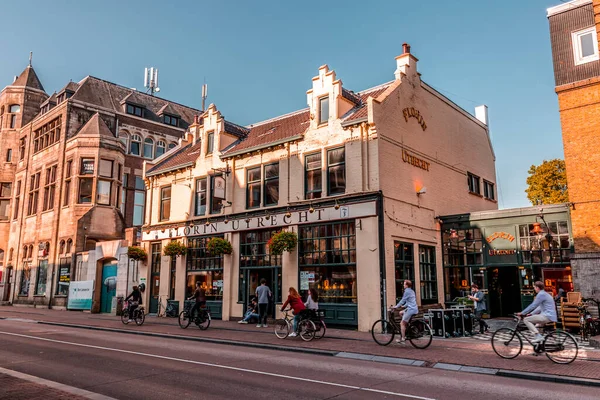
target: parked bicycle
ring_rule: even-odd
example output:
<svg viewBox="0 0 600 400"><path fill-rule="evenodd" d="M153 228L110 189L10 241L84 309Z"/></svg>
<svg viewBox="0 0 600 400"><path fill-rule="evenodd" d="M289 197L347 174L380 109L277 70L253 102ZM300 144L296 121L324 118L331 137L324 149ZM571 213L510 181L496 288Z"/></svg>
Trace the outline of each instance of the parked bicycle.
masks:
<svg viewBox="0 0 600 400"><path fill-rule="evenodd" d="M139 326L143 325L145 318L145 310L143 305L139 305L133 312L133 316L130 317L129 312L129 302L124 302L123 310L121 316L121 320L123 324L127 325L132 320Z"/></svg>
<svg viewBox="0 0 600 400"><path fill-rule="evenodd" d="M319 323L319 328L317 328L317 324L306 314L307 316L302 318L297 324L296 333L305 341L310 341L316 337L318 329L325 327ZM290 313L291 309L286 309L281 311L284 315L284 317L275 321L274 331L276 336L281 339L284 339L290 335L293 331L293 322L294 316ZM324 329L321 336L324 335Z"/></svg>
<svg viewBox="0 0 600 400"><path fill-rule="evenodd" d="M600 312L600 302L594 299L590 298L583 298L581 304L578 308L580 315L580 333L582 341L587 341L592 336L600 335L600 318L595 318L593 317L591 309L594 308L596 309L596 313Z"/></svg>
<svg viewBox="0 0 600 400"><path fill-rule="evenodd" d="M195 314L192 318L189 314L194 302L186 302L183 311L179 315L179 325L182 329L186 329L192 321L202 330L206 330L210 326L211 320L211 315L206 306L201 307Z"/></svg>
<svg viewBox="0 0 600 400"><path fill-rule="evenodd" d="M523 318L515 315L516 324L514 328L501 328L494 333L491 339L492 348L497 355L505 359L514 359L520 354L523 348L523 338L533 347L533 349L536 355L543 353L552 361L558 364L568 364L572 362L577 358L578 350L578 345L576 339L570 334L564 331L556 329L552 327L544 327L543 341L534 344L523 332L528 331L523 322Z"/></svg>
<svg viewBox="0 0 600 400"><path fill-rule="evenodd" d="M159 296L158 312L157 313L158 316L162 316L174 318L177 318L179 314L178 315L177 310L174 305L174 304L169 302L169 299L165 296ZM162 297L165 297L165 302L161 301Z"/></svg>
<svg viewBox="0 0 600 400"><path fill-rule="evenodd" d="M390 308L387 314L388 319L380 319L374 323L371 330L372 336L375 342L380 345L385 346L389 345L393 340L395 335L401 334L401 326L400 321L396 321L394 317L394 309ZM433 333L428 323L423 319L413 317L409 321L406 330L406 339L410 342L413 347L420 349L425 349L431 344L433 337Z"/></svg>

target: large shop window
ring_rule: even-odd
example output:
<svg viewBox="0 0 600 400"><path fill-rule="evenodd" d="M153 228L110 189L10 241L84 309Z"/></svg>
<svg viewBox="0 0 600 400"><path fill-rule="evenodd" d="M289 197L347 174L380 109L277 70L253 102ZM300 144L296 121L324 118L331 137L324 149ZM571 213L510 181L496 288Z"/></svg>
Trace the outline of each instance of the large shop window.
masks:
<svg viewBox="0 0 600 400"><path fill-rule="evenodd" d="M420 279L421 303L422 305L429 304L436 304L438 299L437 292L437 279L436 270L435 247L431 246L427 246L419 245L419 261Z"/></svg>
<svg viewBox="0 0 600 400"><path fill-rule="evenodd" d="M160 209L160 221L169 220L170 216L171 204L171 186L161 188Z"/></svg>
<svg viewBox="0 0 600 400"><path fill-rule="evenodd" d="M346 185L345 162L345 148L338 148L327 151L328 163L328 195L337 195L345 193Z"/></svg>
<svg viewBox="0 0 600 400"><path fill-rule="evenodd" d="M402 297L404 289L403 286L404 280L410 280L413 284L415 283L414 276L414 246L412 243L398 242L394 242L394 252L395 274L396 296L398 299Z"/></svg>
<svg viewBox="0 0 600 400"><path fill-rule="evenodd" d="M272 163L264 166L264 179L263 188L264 206L271 206L278 205L279 197L279 163Z"/></svg>
<svg viewBox="0 0 600 400"><path fill-rule="evenodd" d="M46 295L46 290L48 261L44 259L39 261L38 269L37 274L36 280L35 295Z"/></svg>
<svg viewBox="0 0 600 400"><path fill-rule="evenodd" d="M206 214L207 188L207 178L200 178L196 179L195 186L196 184L195 193L195 211L194 216L202 216Z"/></svg>
<svg viewBox="0 0 600 400"><path fill-rule="evenodd" d="M187 279L186 296L188 297L192 295L195 289L195 285L199 280L201 287L205 289L207 300L222 300L223 296L223 256L213 256L208 253L206 246L208 242L213 236L205 236L201 237L188 238L188 252L186 260Z"/></svg>
<svg viewBox="0 0 600 400"><path fill-rule="evenodd" d="M556 222L549 222L546 227L544 223L520 225L519 228L520 246L523 259L523 263L539 264L566 263L570 261L571 246L569 234L569 229L567 221L560 221ZM536 232L536 227L542 232Z"/></svg>
<svg viewBox="0 0 600 400"><path fill-rule="evenodd" d="M71 257L61 257L59 261L59 267L57 279L56 295L68 296L70 281L71 265Z"/></svg>
<svg viewBox="0 0 600 400"><path fill-rule="evenodd" d="M444 266L478 266L483 265L483 241L480 229L474 228L472 229L466 229L456 230L456 238L451 238L451 232L444 232L443 236L444 250Z"/></svg>
<svg viewBox="0 0 600 400"><path fill-rule="evenodd" d="M321 198L322 186L322 173L321 152L316 154L308 155L305 158L305 199L314 199Z"/></svg>
<svg viewBox="0 0 600 400"><path fill-rule="evenodd" d="M210 195L211 199L210 204L210 213L215 214L220 212L222 207L222 201L225 200L225 178L221 175L215 175L211 177L211 191Z"/></svg>
<svg viewBox="0 0 600 400"><path fill-rule="evenodd" d="M29 262L24 262L23 267L21 271L21 277L19 287L19 291L18 295L21 296L28 296L29 294L30 285L31 281L31 268Z"/></svg>
<svg viewBox="0 0 600 400"><path fill-rule="evenodd" d="M357 303L356 268L356 245L355 224L354 220L334 223L299 227L299 242L300 290L304 295L309 288L314 288L318 291L320 299L323 303Z"/></svg>
<svg viewBox="0 0 600 400"><path fill-rule="evenodd" d="M280 229L269 229L257 231L248 231L240 233L240 281L238 297L238 302L247 301L254 296L256 287L259 283L258 275L267 279L267 283L276 297L275 300L281 303L281 276L282 256L270 254L268 242L274 234L280 231ZM258 279L252 280L252 271L256 271Z"/></svg>
<svg viewBox="0 0 600 400"><path fill-rule="evenodd" d="M261 167L247 169L246 208L250 209L260 207L261 189Z"/></svg>

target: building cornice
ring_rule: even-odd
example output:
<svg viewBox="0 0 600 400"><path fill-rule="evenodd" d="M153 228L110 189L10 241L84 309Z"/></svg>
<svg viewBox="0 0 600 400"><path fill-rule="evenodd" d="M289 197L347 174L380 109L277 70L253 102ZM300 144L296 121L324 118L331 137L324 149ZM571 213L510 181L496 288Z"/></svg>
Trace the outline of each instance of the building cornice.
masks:
<svg viewBox="0 0 600 400"><path fill-rule="evenodd" d="M575 0L555 6L551 7L547 9L547 17L548 17L567 11L571 10L578 7L592 3L592 0Z"/></svg>

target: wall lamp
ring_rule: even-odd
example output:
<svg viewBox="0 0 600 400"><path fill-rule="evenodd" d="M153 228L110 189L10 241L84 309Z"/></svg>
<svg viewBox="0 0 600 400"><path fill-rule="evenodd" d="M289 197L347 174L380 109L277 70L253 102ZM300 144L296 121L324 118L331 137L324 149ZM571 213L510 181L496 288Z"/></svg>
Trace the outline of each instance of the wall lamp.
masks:
<svg viewBox="0 0 600 400"><path fill-rule="evenodd" d="M427 188L426 187L422 187L421 189L416 192L417 196L418 196L425 194L427 192Z"/></svg>

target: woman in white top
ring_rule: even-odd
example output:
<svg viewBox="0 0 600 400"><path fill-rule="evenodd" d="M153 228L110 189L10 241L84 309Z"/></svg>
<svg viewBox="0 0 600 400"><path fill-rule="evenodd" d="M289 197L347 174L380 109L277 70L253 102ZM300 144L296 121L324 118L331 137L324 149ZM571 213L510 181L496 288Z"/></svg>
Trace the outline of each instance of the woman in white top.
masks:
<svg viewBox="0 0 600 400"><path fill-rule="evenodd" d="M308 296L307 300L304 304L307 309L312 310L318 310L318 295L317 291L313 288L310 288L308 292Z"/></svg>

